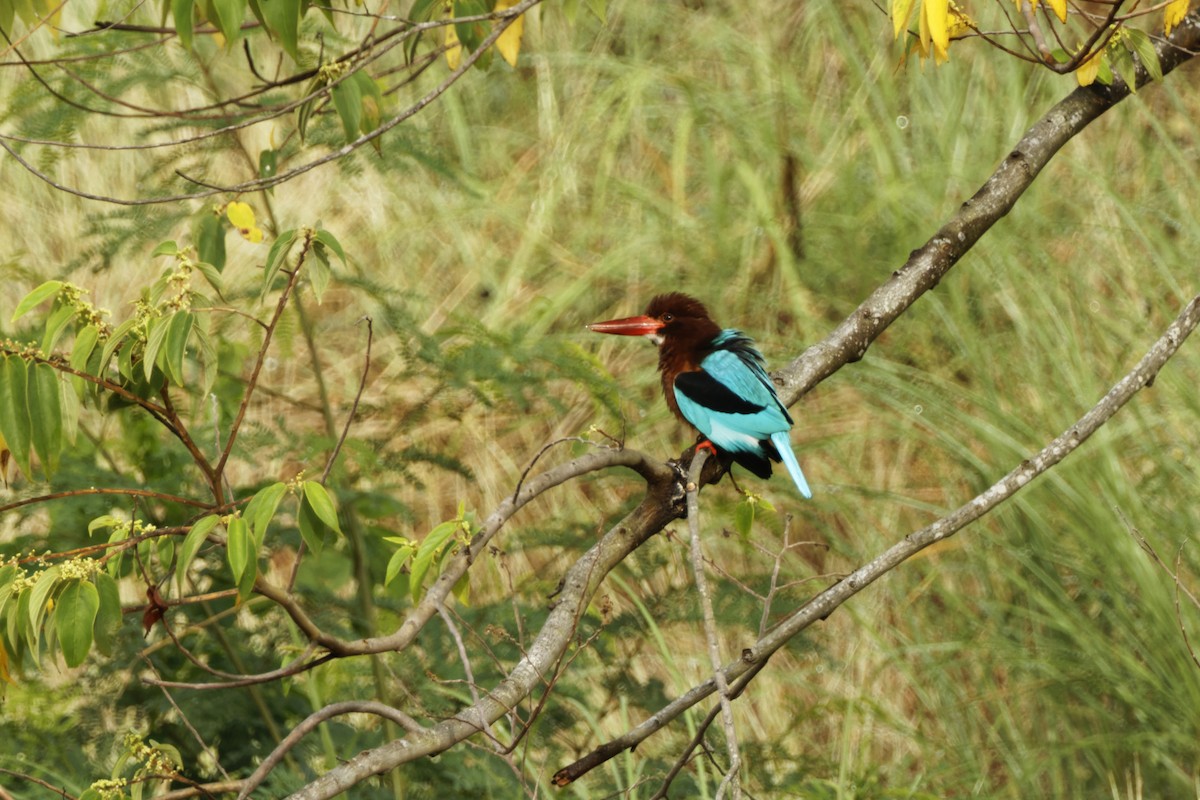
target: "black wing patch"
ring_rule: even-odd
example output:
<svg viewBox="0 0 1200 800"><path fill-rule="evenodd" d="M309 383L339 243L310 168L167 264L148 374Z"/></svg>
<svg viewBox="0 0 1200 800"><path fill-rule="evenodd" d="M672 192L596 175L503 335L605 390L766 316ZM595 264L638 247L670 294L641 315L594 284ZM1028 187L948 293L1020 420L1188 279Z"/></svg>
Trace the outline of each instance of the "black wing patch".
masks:
<svg viewBox="0 0 1200 800"><path fill-rule="evenodd" d="M677 375L674 382L675 389L694 402L716 412L739 414L754 414L763 410L764 406L747 401L703 370L683 372Z"/></svg>

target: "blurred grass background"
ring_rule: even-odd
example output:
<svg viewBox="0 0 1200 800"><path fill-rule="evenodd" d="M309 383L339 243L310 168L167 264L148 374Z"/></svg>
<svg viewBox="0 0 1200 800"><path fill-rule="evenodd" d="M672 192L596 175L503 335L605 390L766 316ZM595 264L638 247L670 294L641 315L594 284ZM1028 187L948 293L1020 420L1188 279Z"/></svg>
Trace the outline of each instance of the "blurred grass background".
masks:
<svg viewBox="0 0 1200 800"><path fill-rule="evenodd" d="M823 336L980 185L1032 121L1075 86L975 43L957 44L946 67L900 65L887 18L872 5L813 0L800 5L754 1L740 4L610 2L605 24L582 12L571 28L551 9L529 27L520 69L473 74L384 142L382 159L364 154L274 190L274 213L283 228L323 221L352 255L340 290L309 312L316 324L334 407L348 406L358 381L364 312L376 319L376 349L362 430L372 434L353 454L379 471L360 480L391 492L402 507L386 522L411 537L452 516L459 499L484 513L507 494L542 444L598 426L649 452L671 457L692 440L663 406L648 344L586 335L583 322L639 312L652 293L680 288L706 300L722 324L746 329L777 367ZM1196 585L1200 358L1190 341L1154 384L1076 454L983 521L891 574L777 656L736 707L748 788L756 797L1200 797L1200 672L1183 643L1170 580L1136 546L1134 527ZM817 497L802 503L785 480L741 482L776 505L751 535L769 553L804 540L780 559L786 589L772 598L774 618L908 532L968 500L1073 422L1128 370L1198 287L1197 69L1193 64L1118 106L1065 148L1008 217L869 351L799 403L793 440ZM573 662L527 745L524 779L547 793L552 772L705 677L706 659L682 541L668 534L654 539L617 571L605 591L615 610L600 638ZM6 213L0 217L0 266L7 274L0 319L36 281L69 273L103 305L117 308L158 271L147 253L181 224L162 208L123 212L58 194L5 159ZM532 631L563 567L637 495L637 481L615 474L559 490L516 519L502 540L505 553L477 589L482 609L515 591ZM717 599L730 657L757 634L765 595L774 559L728 534L737 495L727 482L704 493L709 553L722 573ZM648 797L690 733L692 716L566 791L580 797ZM57 173L125 195L147 194L148 165L62 160ZM273 380L288 393L315 396L296 322ZM701 764L678 778L677 796L711 795L720 776ZM485 770L493 797L515 796L514 775L494 766ZM320 416L265 402L260 420L287 412L317 428ZM292 464L283 453L243 470L283 474ZM231 264L264 255L230 238ZM113 135L104 121L80 130L81 138ZM799 199L799 226L790 223L789 193ZM479 769L483 754L467 754L462 769ZM1184 607L1184 623L1196 632L1200 618ZM467 695L446 687L448 704ZM69 778L89 768L63 764Z"/></svg>

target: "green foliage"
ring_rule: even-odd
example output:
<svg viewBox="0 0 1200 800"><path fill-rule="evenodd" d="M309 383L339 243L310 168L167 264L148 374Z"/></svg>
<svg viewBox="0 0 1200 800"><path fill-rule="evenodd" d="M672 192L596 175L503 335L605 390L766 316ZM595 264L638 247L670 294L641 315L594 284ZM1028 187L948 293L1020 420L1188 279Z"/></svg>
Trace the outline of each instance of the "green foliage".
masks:
<svg viewBox="0 0 1200 800"><path fill-rule="evenodd" d="M651 351L587 339L579 324L612 311L635 313L653 291L684 286L721 308L720 321L752 331L776 366L825 333L970 191L1063 85L958 50L934 78L882 55L877 11L821 1L784 20L768 6L693 8L637 3L608 9L612 28L583 13L571 29L543 26L544 65L498 82L482 70L352 169L277 195L270 246L254 247L219 207L57 211L17 172L4 231L20 340L5 356L0 428L15 459L14 500L86 487L147 489L156 497L82 495L7 511L0 580L0 636L14 681L1 712L0 767L30 770L17 754L34 752L76 796L125 757L119 777L135 777L123 726L172 744L189 779L218 776L159 688L141 684L143 649L165 680L212 682L126 603L143 604L148 581L212 600L170 607L163 618L200 662L234 675L276 670L304 648L290 618L252 592L248 574L293 587L305 614L338 636L392 632L472 528L464 509L495 507L545 442L598 427L651 455L674 456L691 440L661 406ZM735 707L753 795L1094 797L1137 777L1163 795L1191 790L1197 679L1175 619L1170 584L1135 545L1125 520L1195 576L1196 378L1190 346L1108 430L1003 511L890 577L777 656ZM715 600L730 656L827 582L981 489L1068 424L1127 367L1185 296L1197 240L1191 131L1196 99L1167 80L1068 147L1002 225L859 362L820 386L796 408L796 445L819 499L800 505L780 485L737 474L750 496L711 486L702 496L707 553L722 571ZM513 710L523 720L540 713L514 753L528 786L702 680L697 610L676 539L652 539L601 588L613 610L592 610L546 701ZM515 518L471 569L470 606L452 606L480 691L495 685L526 650L567 564L637 500L635 483L619 472L558 488ZM436 620L406 652L334 661L280 683L240 690L235 703L174 689L171 695L234 776L247 775L287 730L325 701L373 696L424 720L454 716L471 697L455 641ZM525 790L508 763L472 747L402 770L409 794L513 797ZM395 737L382 724L354 719L328 722L277 769L263 795L281 796L340 758ZM578 787L576 796L651 794L705 711L701 709ZM214 464L229 441L273 309L299 263L298 296L280 318L217 500L183 441L150 412L168 397L191 441ZM113 71L81 61L74 73L109 94L132 85L154 97L162 74L203 85L210 75L167 55L149 62L132 52ZM30 82L11 82L8 124L26 137L81 130L78 110L50 104ZM59 381L59 469L48 475L35 436L27 383L36 372ZM363 313L376 325L367 390L321 499L297 473L319 474L337 443L363 370ZM199 141L188 155L113 173L143 187L238 151ZM308 102L308 141L337 148L352 131L331 97ZM101 546L103 570L69 579L37 553ZM301 150L284 122L252 169L286 170ZM297 24L296 53L316 63L313 32L343 42L305 7ZM673 786L673 796L712 796L717 773L695 764ZM293 60L278 23L242 34L261 69L273 40ZM79 654L88 631L88 587L98 595L90 656L64 678L54 670ZM70 285L88 286L114 313L93 316L61 294ZM127 39L63 38L68 53L90 57ZM48 70L45 81L72 100L94 102L77 80ZM436 31L404 41L416 63L444 42ZM321 226L293 227L292 216L324 219L351 247L351 260ZM220 9L172 3L202 31ZM215 59L213 36L195 33L189 47ZM508 745L520 729L504 719L490 733ZM69 394L77 399L79 436L70 444ZM226 522L239 528L237 580ZM154 136L178 136L183 123L164 121ZM560 444L539 465L579 453ZM782 573L765 615L777 552ZM49 277L59 288L21 301ZM266 220L267 197L245 195ZM794 189L804 215L786 213ZM355 791L393 796L378 783Z"/></svg>

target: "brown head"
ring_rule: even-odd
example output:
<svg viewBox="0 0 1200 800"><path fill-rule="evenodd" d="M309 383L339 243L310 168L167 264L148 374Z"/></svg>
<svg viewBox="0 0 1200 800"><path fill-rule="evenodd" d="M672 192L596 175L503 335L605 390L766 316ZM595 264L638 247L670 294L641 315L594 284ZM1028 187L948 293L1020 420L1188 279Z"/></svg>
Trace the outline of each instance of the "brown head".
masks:
<svg viewBox="0 0 1200 800"><path fill-rule="evenodd" d="M646 337L659 346L659 369L661 374L665 399L674 413L682 418L675 399L673 387L675 378L680 372L699 370L700 363L712 350L711 343L721 329L710 317L704 303L678 291L655 296L649 304L644 315L590 324L587 328L596 332Z"/></svg>

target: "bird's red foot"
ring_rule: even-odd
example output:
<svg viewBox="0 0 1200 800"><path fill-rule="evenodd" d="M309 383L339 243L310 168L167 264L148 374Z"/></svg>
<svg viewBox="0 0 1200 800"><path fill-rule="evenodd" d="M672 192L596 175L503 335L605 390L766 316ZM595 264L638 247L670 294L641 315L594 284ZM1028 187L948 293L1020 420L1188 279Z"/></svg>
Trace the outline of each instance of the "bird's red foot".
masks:
<svg viewBox="0 0 1200 800"><path fill-rule="evenodd" d="M710 440L704 439L696 444L695 449L699 450L703 449L709 451L715 458L718 454L717 450Z"/></svg>

